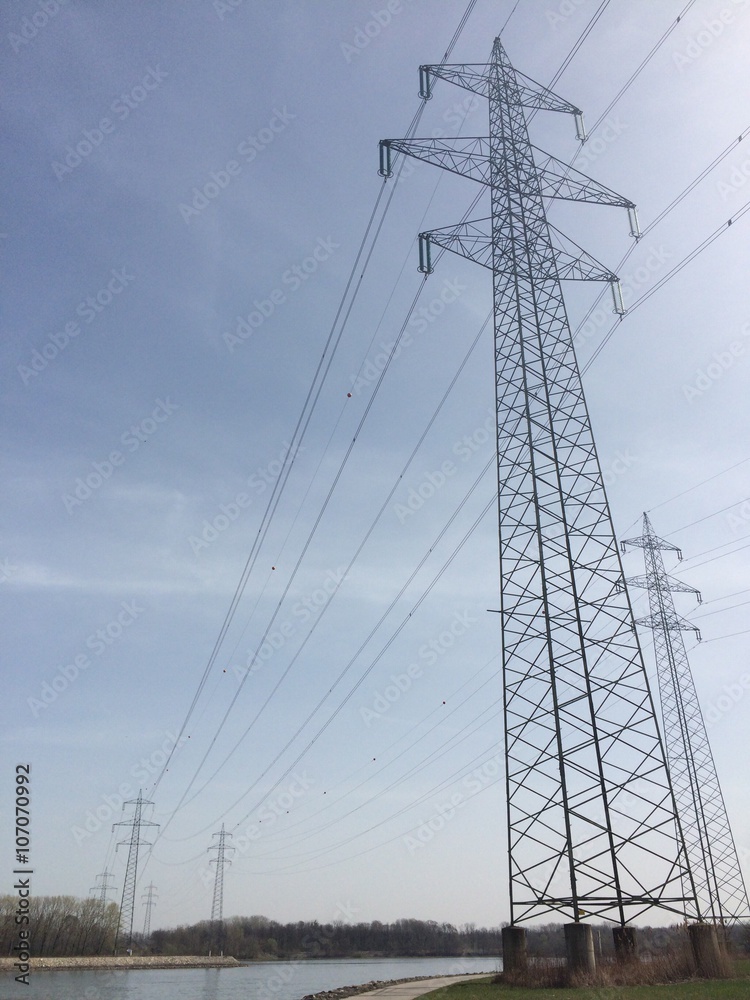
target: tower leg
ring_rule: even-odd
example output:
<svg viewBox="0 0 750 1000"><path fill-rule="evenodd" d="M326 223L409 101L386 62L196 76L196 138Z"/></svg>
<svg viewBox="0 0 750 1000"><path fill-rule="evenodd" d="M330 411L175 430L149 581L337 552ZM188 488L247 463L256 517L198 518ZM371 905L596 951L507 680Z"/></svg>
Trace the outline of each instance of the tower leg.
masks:
<svg viewBox="0 0 750 1000"><path fill-rule="evenodd" d="M564 929L568 969L570 973L595 973L596 965L592 927L589 924L576 923L565 924Z"/></svg>
<svg viewBox="0 0 750 1000"><path fill-rule="evenodd" d="M617 960L621 962L634 961L638 959L637 944L637 929L633 926L628 925L626 926L617 926L613 928L613 935L615 954Z"/></svg>
<svg viewBox="0 0 750 1000"><path fill-rule="evenodd" d="M526 930L522 927L511 925L502 928L503 971L510 973L526 972L528 963L527 956Z"/></svg>
<svg viewBox="0 0 750 1000"><path fill-rule="evenodd" d="M715 926L711 924L693 924L688 927L688 931L693 953L697 966L698 974L707 978L722 978L728 975L727 960L720 946Z"/></svg>

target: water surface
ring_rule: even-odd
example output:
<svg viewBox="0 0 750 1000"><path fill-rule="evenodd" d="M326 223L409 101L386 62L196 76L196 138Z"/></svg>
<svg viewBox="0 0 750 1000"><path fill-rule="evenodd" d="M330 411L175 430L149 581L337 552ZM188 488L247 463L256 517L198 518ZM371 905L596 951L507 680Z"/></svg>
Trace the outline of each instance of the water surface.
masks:
<svg viewBox="0 0 750 1000"><path fill-rule="evenodd" d="M219 969L200 969L137 970L112 972L94 971L32 972L30 988L14 982L13 976L5 974L0 983L0 1000L169 1000L298 1000L309 993L372 981L481 972L494 973L502 966L499 958L406 958L402 959L358 959L249 963L239 968Z"/></svg>

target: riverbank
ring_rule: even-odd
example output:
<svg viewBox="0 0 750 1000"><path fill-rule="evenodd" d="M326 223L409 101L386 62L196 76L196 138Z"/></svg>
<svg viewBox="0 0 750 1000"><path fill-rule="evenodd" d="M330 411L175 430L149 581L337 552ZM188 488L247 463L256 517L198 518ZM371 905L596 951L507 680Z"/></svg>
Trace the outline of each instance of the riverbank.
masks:
<svg viewBox="0 0 750 1000"><path fill-rule="evenodd" d="M101 971L184 968L189 969L214 968L241 968L241 964L233 957L177 956L123 956L62 957L32 958L30 962L31 972L68 970L85 971L96 970ZM14 968L14 958L1 957L0 962L0 971L17 972Z"/></svg>
<svg viewBox="0 0 750 1000"><path fill-rule="evenodd" d="M355 986L347 986L306 995L302 1000L340 1000L361 994L373 992L388 987L409 983L431 981L434 977L418 976L392 980L375 980ZM458 974L450 977L439 977L442 979L451 979L456 982L465 981L469 976ZM471 977L487 978L488 973L473 973Z"/></svg>

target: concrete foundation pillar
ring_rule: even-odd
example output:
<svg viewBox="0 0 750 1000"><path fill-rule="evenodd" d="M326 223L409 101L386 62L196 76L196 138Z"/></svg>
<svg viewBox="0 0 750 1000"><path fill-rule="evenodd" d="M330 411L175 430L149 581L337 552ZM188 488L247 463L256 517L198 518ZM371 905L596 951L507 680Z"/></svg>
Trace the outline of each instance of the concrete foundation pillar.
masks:
<svg viewBox="0 0 750 1000"><path fill-rule="evenodd" d="M613 938L616 960L622 962L633 961L637 960L637 934L635 926L617 926L613 928Z"/></svg>
<svg viewBox="0 0 750 1000"><path fill-rule="evenodd" d="M579 923L569 923L564 926L568 971L572 973L582 972L587 973L595 973L596 967L593 933L590 925Z"/></svg>
<svg viewBox="0 0 750 1000"><path fill-rule="evenodd" d="M525 928L516 926L505 926L501 930L503 957L503 971L510 973L526 972L527 968L527 945Z"/></svg>
<svg viewBox="0 0 750 1000"><path fill-rule="evenodd" d="M711 924L694 924L687 927L694 957L696 962L698 974L707 978L720 978L727 975L727 965L725 956L720 946L715 926Z"/></svg>

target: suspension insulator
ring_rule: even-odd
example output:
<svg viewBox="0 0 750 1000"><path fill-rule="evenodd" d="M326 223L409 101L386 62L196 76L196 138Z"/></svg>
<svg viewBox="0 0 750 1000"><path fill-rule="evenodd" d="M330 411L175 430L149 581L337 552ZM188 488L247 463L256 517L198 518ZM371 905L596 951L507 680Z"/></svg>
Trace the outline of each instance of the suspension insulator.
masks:
<svg viewBox="0 0 750 1000"><path fill-rule="evenodd" d="M391 149L388 140L381 140L379 144L380 164L378 174L386 179L392 176L391 153Z"/></svg>
<svg viewBox="0 0 750 1000"><path fill-rule="evenodd" d="M426 101L432 98L430 66L420 66L419 71L420 87L419 92L419 96L421 99Z"/></svg>
<svg viewBox="0 0 750 1000"><path fill-rule="evenodd" d="M587 140L587 135L584 122L583 113L578 110L574 115L574 119L576 130L576 138L583 143Z"/></svg>
<svg viewBox="0 0 750 1000"><path fill-rule="evenodd" d="M433 268L431 260L431 242L429 234L419 234L419 262L418 271L427 275L433 273Z"/></svg>
<svg viewBox="0 0 750 1000"><path fill-rule="evenodd" d="M615 278L610 283L613 299L613 312L621 317L625 315L626 311L623 300L622 289L619 280Z"/></svg>
<svg viewBox="0 0 750 1000"><path fill-rule="evenodd" d="M628 216L630 227L630 235L637 240L641 238L642 234L639 223L636 207L635 205L628 205Z"/></svg>

